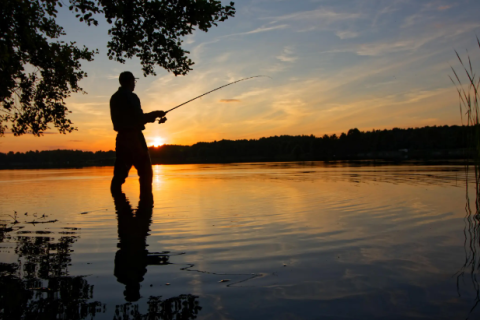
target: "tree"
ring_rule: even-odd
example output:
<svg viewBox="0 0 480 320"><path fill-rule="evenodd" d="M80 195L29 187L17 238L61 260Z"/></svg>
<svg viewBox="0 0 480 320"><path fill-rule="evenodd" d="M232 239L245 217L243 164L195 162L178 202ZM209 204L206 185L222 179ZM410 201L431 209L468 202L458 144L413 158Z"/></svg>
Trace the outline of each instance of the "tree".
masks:
<svg viewBox="0 0 480 320"><path fill-rule="evenodd" d="M85 92L79 85L79 81L88 75L81 69L81 61L92 61L98 50L77 47L75 42L66 42L59 39L66 34L63 28L55 22L59 7L63 6L62 0L2 0L0 4L0 99L2 106L0 110L0 137L9 127L15 136L30 133L39 136L53 124L61 134L77 130L67 116L69 112L64 101L74 92ZM108 32L111 37L107 45L109 59L123 63L134 56L140 59L144 76L155 75L155 66L159 66L176 75L187 75L194 63L187 56L188 52L182 48L182 37L192 33L197 28L206 32L214 25L235 15L234 3L223 7L219 0L69 0L69 10L75 13L80 22L97 26L99 17L105 18L112 26Z"/></svg>

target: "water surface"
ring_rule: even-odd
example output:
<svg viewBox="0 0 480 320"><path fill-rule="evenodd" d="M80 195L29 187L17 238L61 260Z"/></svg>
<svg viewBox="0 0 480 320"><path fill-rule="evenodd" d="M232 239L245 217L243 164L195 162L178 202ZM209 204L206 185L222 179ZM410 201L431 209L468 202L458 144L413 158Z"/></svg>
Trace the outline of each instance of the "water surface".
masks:
<svg viewBox="0 0 480 320"><path fill-rule="evenodd" d="M4 316L34 318L41 314L68 319L195 319L389 319L422 318L437 319L478 318L480 311L475 306L477 299L476 267L472 267L478 243L476 223L466 211L465 171L462 166L418 166L327 164L320 162L268 163L154 166L154 208L139 205L139 187L135 169L131 173L124 188L126 197L113 199L108 190L113 168L95 167L78 169L0 170L0 219L5 229L0 235L0 259L2 288L1 307Z"/></svg>

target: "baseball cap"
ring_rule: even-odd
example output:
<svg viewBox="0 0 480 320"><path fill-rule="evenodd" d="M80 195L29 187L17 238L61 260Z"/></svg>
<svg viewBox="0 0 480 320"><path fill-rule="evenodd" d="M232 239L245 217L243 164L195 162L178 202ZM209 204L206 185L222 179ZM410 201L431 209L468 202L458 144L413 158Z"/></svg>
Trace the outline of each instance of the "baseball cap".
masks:
<svg viewBox="0 0 480 320"><path fill-rule="evenodd" d="M140 78L135 78L132 72L128 71L123 71L119 76L119 80L120 84L122 84L130 80L134 79L138 79Z"/></svg>

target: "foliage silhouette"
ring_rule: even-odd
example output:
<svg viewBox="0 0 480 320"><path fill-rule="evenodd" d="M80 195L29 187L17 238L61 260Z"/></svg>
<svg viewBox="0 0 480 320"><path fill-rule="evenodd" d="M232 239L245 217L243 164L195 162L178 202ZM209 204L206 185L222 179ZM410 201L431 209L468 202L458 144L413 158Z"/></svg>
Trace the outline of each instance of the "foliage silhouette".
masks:
<svg viewBox="0 0 480 320"><path fill-rule="evenodd" d="M67 117L69 112L64 101L71 93L84 92L78 82L88 75L81 68L81 61L92 61L98 50L90 50L86 47L80 48L73 42L66 42L59 39L66 34L62 26L58 25L56 20L59 9L64 3L60 0L26 0L22 1L0 1L0 100L2 104L0 116L0 137L9 127L14 135L30 133L40 137L51 123L61 133L67 133L77 129ZM108 32L111 38L107 45L109 59L124 63L128 59L136 57L140 60L144 75L155 75L154 66L159 66L176 75L185 75L190 71L193 63L187 56L188 52L182 48L182 37L191 34L195 28L206 32L217 23L234 16L235 12L234 3L224 6L217 0L162 0L154 1L132 0L123 1L103 0L69 0L69 10L75 13L80 22L84 22L89 26L98 24L98 18L102 16L112 26Z"/></svg>
<svg viewBox="0 0 480 320"><path fill-rule="evenodd" d="M147 302L148 306L148 312L145 314L141 314L139 310L138 305L129 303L116 306L114 320L141 320L145 319L152 320L186 320L195 319L202 308L199 303L198 296L187 294L183 294L178 296L162 300L161 297L155 296L149 297Z"/></svg>

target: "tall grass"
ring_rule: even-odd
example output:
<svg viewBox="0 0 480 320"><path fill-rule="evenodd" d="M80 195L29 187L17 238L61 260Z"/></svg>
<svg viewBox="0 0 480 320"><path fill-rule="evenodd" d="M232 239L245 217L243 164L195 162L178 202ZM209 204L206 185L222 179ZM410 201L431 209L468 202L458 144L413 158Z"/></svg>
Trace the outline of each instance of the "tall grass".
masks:
<svg viewBox="0 0 480 320"><path fill-rule="evenodd" d="M466 178L466 201L465 210L466 214L464 218L465 226L464 230L465 240L464 244L465 254L465 260L463 265L457 274L457 291L461 296L460 283L466 275L470 279L473 289L476 293L473 306L469 312L469 316L480 303L480 209L480 125L479 121L480 115L479 105L480 97L479 89L480 83L480 77L475 74L470 56L467 51L467 56L468 64L462 60L457 51L455 51L457 57L462 67L460 74L452 67L454 77L449 77L456 87L459 98L459 106L462 124L470 128L468 137L469 143L473 152L468 152L470 159L467 159L465 168ZM471 193L469 189L470 184L475 186L475 205L472 209L470 198ZM475 184L471 183L470 174L470 163L473 163ZM480 49L480 41L477 36L477 43ZM465 79L466 75L466 79L463 83L460 79Z"/></svg>
<svg viewBox="0 0 480 320"><path fill-rule="evenodd" d="M455 78L449 77L456 87L459 98L459 107L462 124L471 127L470 133L467 139L469 139L469 143L472 147L473 151L471 160L474 166L475 180L475 189L477 213L478 213L480 189L480 125L479 121L480 115L479 105L480 97L479 89L480 83L480 77L475 74L470 57L471 56L467 54L468 65L464 62L456 50L455 53L463 69L459 75L453 67L451 67ZM462 73L466 75L466 81L462 82L461 77ZM477 43L480 49L480 41L477 36ZM469 169L468 162L467 163L467 170Z"/></svg>

